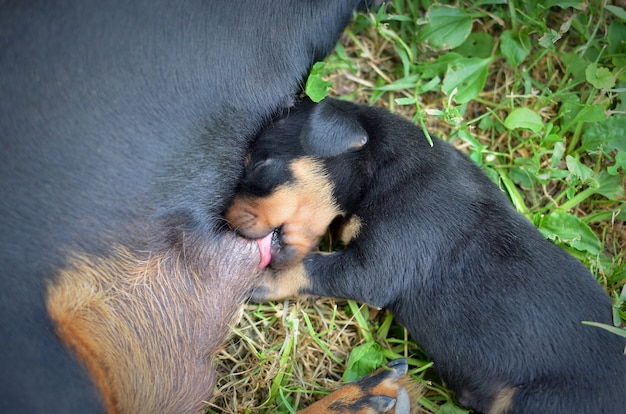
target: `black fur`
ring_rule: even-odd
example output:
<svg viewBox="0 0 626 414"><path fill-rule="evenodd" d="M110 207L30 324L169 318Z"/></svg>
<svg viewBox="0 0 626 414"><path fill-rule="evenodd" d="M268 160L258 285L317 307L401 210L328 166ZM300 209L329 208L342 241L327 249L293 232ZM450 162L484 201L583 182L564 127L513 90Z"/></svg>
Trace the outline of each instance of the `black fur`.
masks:
<svg viewBox="0 0 626 414"><path fill-rule="evenodd" d="M299 294L355 299L391 311L432 358L436 370L465 405L483 413L495 410L494 397L509 388L514 391L510 413L624 413L626 389L625 339L598 328L581 324L582 320L612 324L610 299L587 269L568 253L545 239L527 219L517 213L503 194L474 163L450 145L436 138L431 148L419 127L384 110L328 99L317 105L305 101L263 133L252 149L252 160L269 157L274 165L287 165L300 156L311 156L322 161L335 187L335 196L347 216L354 215L362 220L361 230L345 249L331 254L309 254L303 263L309 288L301 288ZM344 141L358 138L349 132L336 142L318 133L337 128L342 131L356 130L365 130L369 142L357 150L347 149ZM266 273L264 285L255 293L255 300L263 300L290 272Z"/></svg>
<svg viewBox="0 0 626 414"><path fill-rule="evenodd" d="M101 410L100 403L84 371L57 340L43 304L45 284L72 249L104 255L113 241L148 251L154 244L176 245L182 236L212 241L222 223L219 214L232 194L248 140L269 117L297 94L311 65L329 52L352 15L358 0L320 2L285 0L266 2L243 0L232 3L221 1L124 1L74 0L66 1L3 1L0 7L0 263L2 287L0 291L0 412L93 413Z"/></svg>

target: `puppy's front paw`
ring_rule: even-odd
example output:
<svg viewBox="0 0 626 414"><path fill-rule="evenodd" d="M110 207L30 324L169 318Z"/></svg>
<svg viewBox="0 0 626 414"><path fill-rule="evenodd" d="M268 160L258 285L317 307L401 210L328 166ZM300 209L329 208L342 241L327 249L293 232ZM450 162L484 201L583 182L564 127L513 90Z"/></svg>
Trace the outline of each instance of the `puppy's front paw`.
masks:
<svg viewBox="0 0 626 414"><path fill-rule="evenodd" d="M279 300L289 297L297 297L311 285L304 267L301 263L287 269L277 271L270 269L266 269L261 273L258 285L253 292L250 300L255 303L260 303Z"/></svg>
<svg viewBox="0 0 626 414"><path fill-rule="evenodd" d="M262 303L267 302L271 300L279 300L277 299L273 299L274 295L273 291L274 289L274 273L270 270L264 270L261 275L259 283L253 291L250 298L250 302L255 303Z"/></svg>
<svg viewBox="0 0 626 414"><path fill-rule="evenodd" d="M275 231L275 236L272 242L272 256L271 265L274 270L283 270L294 266L303 260L314 248L319 242L317 235L312 235L305 229L291 223L287 223Z"/></svg>
<svg viewBox="0 0 626 414"><path fill-rule="evenodd" d="M275 271L279 271L287 269L294 266L304 258L308 252L308 250L302 250L296 246L288 245L284 245L277 249L272 251L272 255L271 266Z"/></svg>

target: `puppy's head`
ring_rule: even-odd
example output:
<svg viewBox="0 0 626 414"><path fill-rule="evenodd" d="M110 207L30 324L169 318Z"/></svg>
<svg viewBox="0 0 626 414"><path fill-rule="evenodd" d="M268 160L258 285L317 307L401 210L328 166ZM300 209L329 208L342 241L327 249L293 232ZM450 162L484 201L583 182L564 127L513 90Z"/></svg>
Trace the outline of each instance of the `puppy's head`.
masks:
<svg viewBox="0 0 626 414"><path fill-rule="evenodd" d="M345 213L344 205L345 191L338 192L338 183L349 182L354 171L345 159L359 159L356 155L368 141L368 135L355 116L340 107L345 103L328 100L316 105L309 101L301 102L262 131L254 142L246 159L244 176L234 199L225 215L232 228L247 238L261 238L274 231L275 235L272 244L272 267L279 269L293 265L314 249L334 218Z"/></svg>

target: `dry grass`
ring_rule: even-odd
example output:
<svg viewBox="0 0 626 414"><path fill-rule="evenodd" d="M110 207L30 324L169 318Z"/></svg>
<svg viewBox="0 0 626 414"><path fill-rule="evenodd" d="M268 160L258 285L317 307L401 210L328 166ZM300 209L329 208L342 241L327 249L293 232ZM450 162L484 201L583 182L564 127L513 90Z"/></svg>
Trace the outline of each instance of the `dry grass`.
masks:
<svg viewBox="0 0 626 414"><path fill-rule="evenodd" d="M240 323L235 329L236 335L219 355L220 361L218 369L221 378L217 385L218 391L211 406L216 412L227 413L257 412L270 409L275 405L275 401L268 401L276 377L284 376L283 393L294 390L290 395L283 395L295 407L307 405L319 399L328 392L338 388L350 350L363 342L363 337L353 315L347 313L344 304L327 299L296 301L290 300L274 305L248 305ZM289 358L286 364L281 363L285 358Z"/></svg>

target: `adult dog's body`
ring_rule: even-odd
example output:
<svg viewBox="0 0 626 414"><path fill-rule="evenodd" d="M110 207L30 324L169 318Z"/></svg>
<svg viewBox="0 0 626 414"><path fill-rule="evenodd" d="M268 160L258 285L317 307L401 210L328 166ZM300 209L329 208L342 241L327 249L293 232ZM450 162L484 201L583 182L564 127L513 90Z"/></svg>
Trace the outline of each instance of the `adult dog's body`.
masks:
<svg viewBox="0 0 626 414"><path fill-rule="evenodd" d="M0 292L0 411L4 413L139 412L187 412L200 410L212 391L213 377L209 360L253 283L260 255L255 245L219 231L219 217L232 193L248 138L298 91L310 65L330 51L358 1L240 1L232 3L213 1L75 1L4 2L0 7L0 266L2 285ZM84 368L58 338L55 329L89 369Z"/></svg>
<svg viewBox="0 0 626 414"><path fill-rule="evenodd" d="M581 262L542 237L535 227L515 210L501 192L477 166L450 145L437 139L431 148L419 127L386 111L328 99L317 105L304 101L261 133L246 159L246 174L227 216L233 228L250 237L260 237L275 231L271 264L275 271L266 271L254 297L257 302L304 294L353 299L390 310L432 358L436 369L464 405L487 413L623 413L626 390L626 340L602 329L582 324L583 320L612 324L610 299ZM312 253L300 261L338 214L347 222L343 232L346 249L330 254Z"/></svg>

